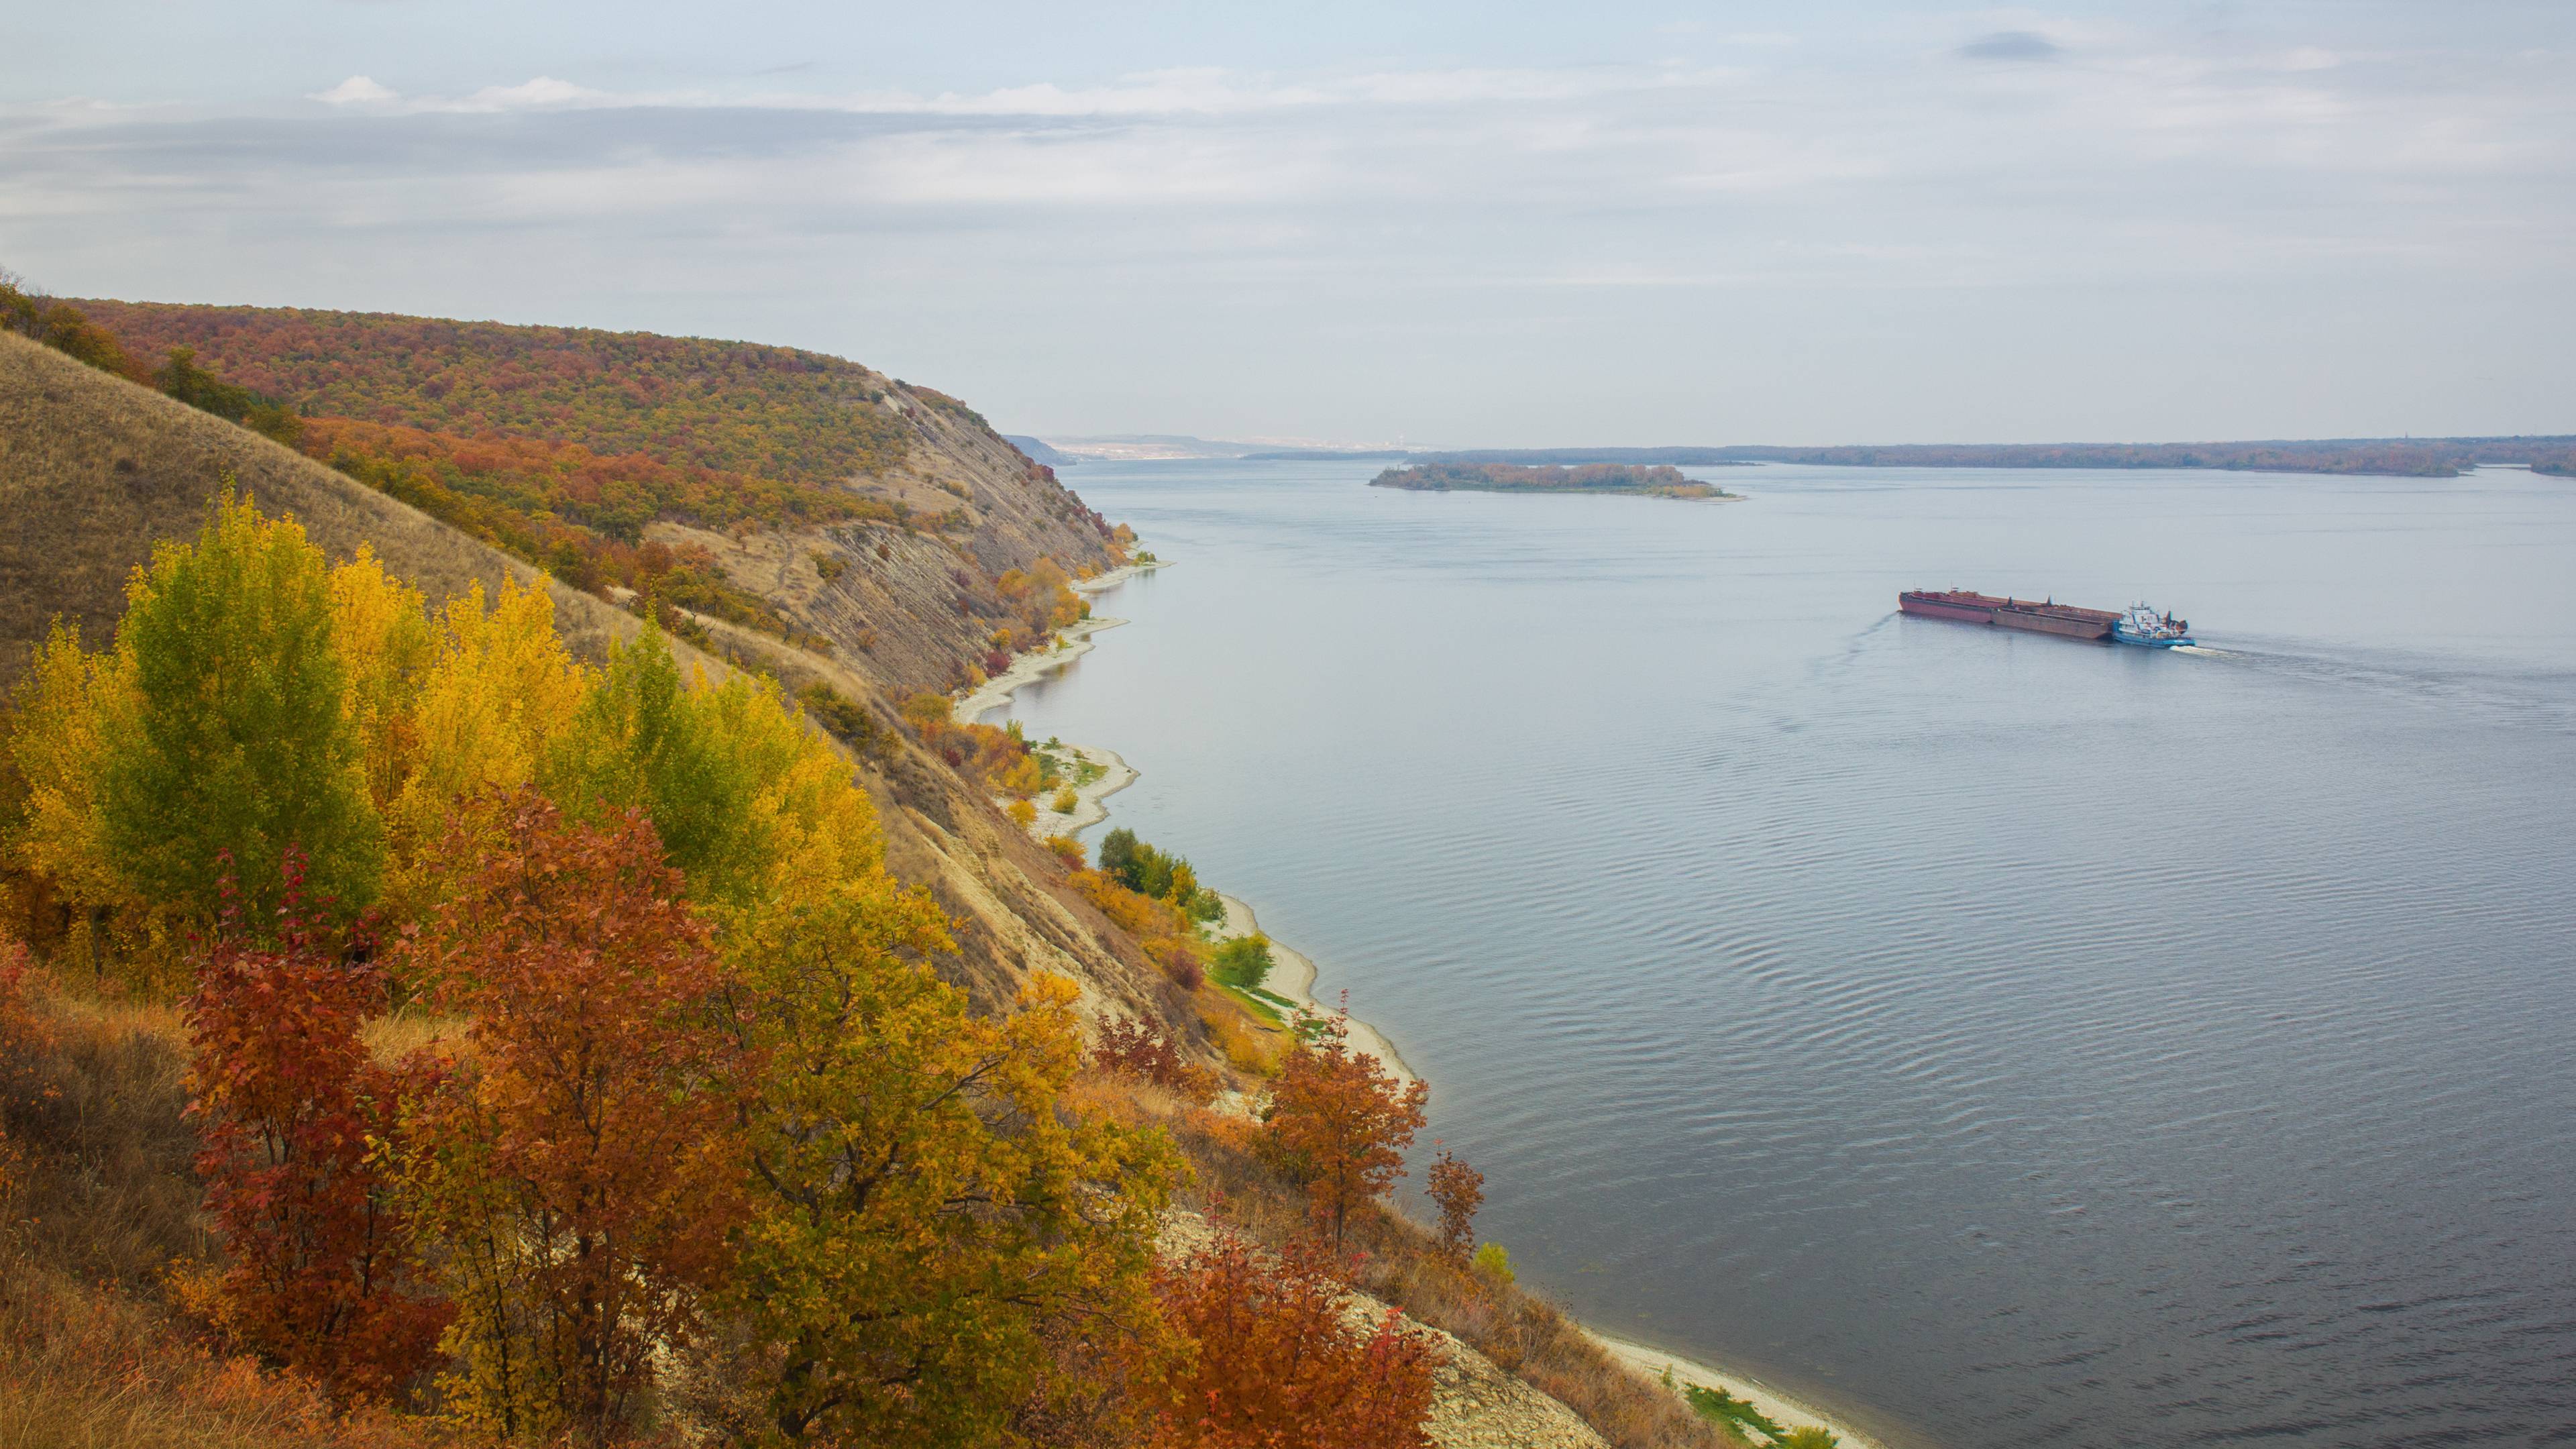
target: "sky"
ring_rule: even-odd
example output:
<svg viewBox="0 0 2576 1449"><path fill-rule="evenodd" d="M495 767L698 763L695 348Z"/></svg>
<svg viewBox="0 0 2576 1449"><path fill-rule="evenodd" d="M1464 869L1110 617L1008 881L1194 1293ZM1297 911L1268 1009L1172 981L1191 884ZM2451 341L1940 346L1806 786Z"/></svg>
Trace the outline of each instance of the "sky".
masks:
<svg viewBox="0 0 2576 1449"><path fill-rule="evenodd" d="M869 3L489 3L485 0L85 0L0 10L0 264L59 295L363 309L744 338L833 352L964 397L1005 430L1473 446L2191 439L2576 431L2576 6L2557 0L2103 3L2003 9L1874 3L1557 5Z"/></svg>

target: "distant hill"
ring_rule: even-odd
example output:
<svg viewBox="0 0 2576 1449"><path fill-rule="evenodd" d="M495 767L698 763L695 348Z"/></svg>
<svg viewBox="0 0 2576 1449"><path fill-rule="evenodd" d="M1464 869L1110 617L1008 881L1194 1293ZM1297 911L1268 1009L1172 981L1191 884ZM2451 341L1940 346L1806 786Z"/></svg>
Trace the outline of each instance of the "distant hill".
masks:
<svg viewBox="0 0 2576 1449"><path fill-rule="evenodd" d="M1258 450L1259 444L1204 439L1189 435L1151 434L1121 434L1052 439L1055 449L1085 459L1122 460L1240 459Z"/></svg>
<svg viewBox="0 0 2576 1449"><path fill-rule="evenodd" d="M1770 462L1849 466L2124 469L2198 469L2404 476L2453 476L2482 464L2527 464L2544 473L2576 474L2576 435L2527 437L2288 440L2151 444L1922 444L1791 447L1744 445L1709 447L1494 449L1427 452L1408 455L1422 462L1566 465L1589 463L1661 464L1704 467Z"/></svg>
<svg viewBox="0 0 2576 1449"><path fill-rule="evenodd" d="M1738 447L1721 450L1733 459L1853 466L2126 469L2199 469L2450 478L2482 464L2527 464L2539 471L2565 474L2576 465L2576 435L2532 437L2478 437L2431 439L2342 439L2152 444L1866 445L1813 448Z"/></svg>
<svg viewBox="0 0 2576 1449"><path fill-rule="evenodd" d="M1005 441L1016 447L1036 463L1057 468L1072 466L1079 462L1078 458L1060 451L1039 438L1028 435L1002 435Z"/></svg>

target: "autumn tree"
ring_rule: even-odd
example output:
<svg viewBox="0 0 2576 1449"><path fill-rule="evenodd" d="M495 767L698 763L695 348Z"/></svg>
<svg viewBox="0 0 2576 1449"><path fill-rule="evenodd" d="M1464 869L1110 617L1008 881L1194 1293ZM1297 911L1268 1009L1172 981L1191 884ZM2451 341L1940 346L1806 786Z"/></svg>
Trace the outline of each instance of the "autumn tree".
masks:
<svg viewBox="0 0 2576 1449"><path fill-rule="evenodd" d="M812 732L774 685L736 676L719 685L685 678L663 635L651 628L616 652L540 772L549 793L577 817L634 809L648 817L695 899L720 911L742 907L763 895L782 865L811 849L825 852L833 878L852 879L882 857L872 807L850 781L848 763Z"/></svg>
<svg viewBox="0 0 2576 1449"><path fill-rule="evenodd" d="M1188 1370L1172 1379L1154 1449L1291 1449L1295 1446L1330 1445L1337 1449L1428 1449L1426 1429L1438 1356L1427 1335L1405 1329L1392 1308L1366 1329L1346 1315L1347 1288L1320 1244L1302 1240L1276 1255L1265 1254L1229 1233L1157 1277L1161 1300L1170 1323L1198 1346Z"/></svg>
<svg viewBox="0 0 2576 1449"><path fill-rule="evenodd" d="M569 821L532 791L521 791L476 876L406 946L407 968L442 1008L468 1017L467 1050L444 1087L413 1112L406 1182L424 1226L440 1238L440 1260L459 1314L445 1343L463 1362L447 1386L469 1422L510 1437L568 1432L596 1442L617 1433L652 1382L655 1353L686 1339L726 1268L726 1237L741 1215L733 1033L718 1022L719 971L706 926L688 909L650 825L635 813L613 812L592 825Z"/></svg>
<svg viewBox="0 0 2576 1449"><path fill-rule="evenodd" d="M1374 1203L1402 1172L1403 1152L1424 1124L1429 1085L1418 1080L1403 1084L1384 1072L1377 1057L1350 1049L1347 1016L1338 1015L1301 1022L1308 1040L1304 1048L1290 1054L1266 1110L1266 1141L1271 1157L1307 1186L1319 1226L1328 1227L1336 1248L1342 1243L1350 1216Z"/></svg>
<svg viewBox="0 0 2576 1449"><path fill-rule="evenodd" d="M386 813L389 840L388 905L408 917L426 914L466 873L479 850L452 857L443 847L452 831L461 828L476 842L497 837L514 792L535 780L541 763L571 726L591 685L590 672L571 658L554 629L552 599L544 587L507 582L489 599L479 583L447 602L434 621L430 660L410 690L409 713L399 724L408 739L388 741L383 752L391 756L407 742L411 758Z"/></svg>
<svg viewBox="0 0 2576 1449"><path fill-rule="evenodd" d="M224 496L194 544L161 543L149 568L137 570L115 648L123 707L97 721L101 751L95 788L100 837L128 883L145 899L213 916L227 857L245 885L244 917L256 926L274 912L285 847L294 841L307 853L306 881L312 894L352 908L373 900L378 884L383 832L366 791L358 727L346 708L347 671L337 647L324 557L291 518L265 519L247 497Z"/></svg>
<svg viewBox="0 0 2576 1449"><path fill-rule="evenodd" d="M56 620L31 661L29 671L14 690L6 749L24 795L7 842L6 864L48 883L57 899L79 914L102 913L132 898L120 861L107 844L97 800L105 721L132 710L131 684L112 658L85 653L76 627Z"/></svg>
<svg viewBox="0 0 2576 1449"><path fill-rule="evenodd" d="M1442 1252L1463 1263L1473 1246L1473 1219L1483 1200L1484 1175L1444 1148L1426 1174L1427 1192L1439 1210L1438 1239Z"/></svg>
<svg viewBox="0 0 2576 1449"><path fill-rule="evenodd" d="M409 1223L390 1193L385 1157L398 1148L398 1076L372 1059L359 1029L385 1001L384 982L359 943L336 940L306 914L300 851L284 853L280 911L268 930L255 934L231 907L185 1006L192 1052L188 1079L202 1143L196 1165L206 1184L205 1207L225 1251L222 1265L189 1284L188 1295L234 1341L266 1359L311 1376L343 1399L386 1397L423 1370L450 1310L415 1277Z"/></svg>
<svg viewBox="0 0 2576 1449"><path fill-rule="evenodd" d="M759 1345L769 1429L784 1440L897 1446L991 1442L1013 1411L1070 1387L1050 1380L1059 1338L1143 1318L1155 1225L1175 1167L1161 1135L1066 1119L1055 1100L1083 1060L1070 982L1040 976L1007 1017L979 1017L917 957L947 945L944 920L926 896L873 874L791 882L778 905L741 919L726 941L750 1052L763 1062L750 1107L754 1209L739 1238L739 1270L725 1301Z"/></svg>

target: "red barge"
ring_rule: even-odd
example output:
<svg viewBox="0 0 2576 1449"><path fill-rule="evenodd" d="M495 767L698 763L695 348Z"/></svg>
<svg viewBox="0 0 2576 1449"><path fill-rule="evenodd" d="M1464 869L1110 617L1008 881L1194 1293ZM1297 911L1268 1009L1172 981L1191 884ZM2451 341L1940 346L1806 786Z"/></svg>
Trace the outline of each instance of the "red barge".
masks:
<svg viewBox="0 0 2576 1449"><path fill-rule="evenodd" d="M2110 639L2123 616L2117 612L2058 605L2051 600L2031 601L1958 590L1947 591L1913 590L1899 594L1899 609L1906 614L2003 627L2090 640Z"/></svg>

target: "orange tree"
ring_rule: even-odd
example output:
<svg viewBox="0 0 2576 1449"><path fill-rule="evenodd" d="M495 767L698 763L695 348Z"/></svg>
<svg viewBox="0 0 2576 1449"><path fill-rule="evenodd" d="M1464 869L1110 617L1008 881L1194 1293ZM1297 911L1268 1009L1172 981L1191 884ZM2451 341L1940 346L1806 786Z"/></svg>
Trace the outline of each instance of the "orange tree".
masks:
<svg viewBox="0 0 2576 1449"><path fill-rule="evenodd" d="M1402 1173L1403 1153L1425 1122L1428 1085L1417 1080L1405 1085L1384 1072L1375 1055L1351 1051L1347 1038L1347 1017L1337 1015L1321 1019L1301 1018L1300 1027L1308 1045L1290 1055L1265 1112L1266 1143L1273 1160L1307 1185L1319 1227L1328 1226L1335 1246L1341 1245L1351 1213L1368 1208Z"/></svg>
<svg viewBox="0 0 2576 1449"><path fill-rule="evenodd" d="M186 1284L186 1295L241 1346L320 1381L340 1399L387 1396L424 1369L450 1310L415 1278L408 1220L392 1200L381 1152L396 1135L398 1075L372 1061L359 1027L385 999L384 980L358 949L342 950L305 919L301 855L290 847L284 858L282 904L272 945L255 942L237 906L226 912L225 929L199 968L196 992L187 1002L192 1110L201 1120L198 1168L206 1183L205 1208L227 1253L224 1266Z"/></svg>
<svg viewBox="0 0 2576 1449"><path fill-rule="evenodd" d="M1440 1211L1438 1238L1442 1251L1463 1262L1473 1245L1473 1219L1483 1200L1484 1175L1448 1150L1442 1150L1426 1175L1428 1193Z"/></svg>
<svg viewBox="0 0 2576 1449"><path fill-rule="evenodd" d="M571 1433L595 1442L615 1436L650 1384L655 1353L692 1332L702 1298L726 1273L726 1236L741 1215L733 1034L716 1022L719 972L706 927L681 901L681 878L664 860L650 822L632 812L609 812L595 824L570 823L533 791L522 790L476 876L405 947L407 969L441 1007L470 1017L467 1052L443 1087L413 1110L407 1180L425 1227L434 1231L459 1316L445 1343L463 1362L446 1384L465 1421L509 1437Z"/></svg>
<svg viewBox="0 0 2576 1449"><path fill-rule="evenodd" d="M1160 1274L1158 1288L1169 1322L1199 1346L1188 1371L1169 1379L1160 1423L1146 1441L1156 1449L1297 1449L1314 1444L1343 1449L1426 1449L1431 1442L1423 1427L1430 1408L1437 1356L1428 1335L1403 1330L1392 1308L1369 1330L1355 1325L1345 1311L1346 1289L1319 1244L1304 1240L1272 1258L1227 1233L1215 1244Z"/></svg>

